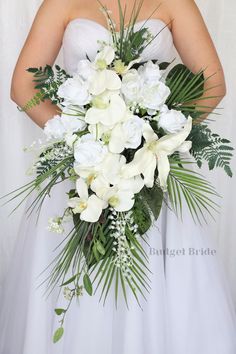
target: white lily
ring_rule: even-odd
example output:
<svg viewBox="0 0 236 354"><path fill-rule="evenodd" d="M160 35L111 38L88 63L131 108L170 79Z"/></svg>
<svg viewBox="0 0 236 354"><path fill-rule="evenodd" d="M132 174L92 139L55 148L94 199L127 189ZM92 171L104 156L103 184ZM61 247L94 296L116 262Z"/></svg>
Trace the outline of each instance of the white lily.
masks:
<svg viewBox="0 0 236 354"><path fill-rule="evenodd" d="M87 222L94 222L98 221L103 209L107 207L107 202L99 198L94 194L90 195L89 197L87 184L85 182L82 178L79 178L76 183L76 189L79 196L79 197L70 198L68 202L68 206L71 207L74 214L80 214L80 219Z"/></svg>
<svg viewBox="0 0 236 354"><path fill-rule="evenodd" d="M90 108L86 113L85 117L85 121L89 124L94 124L101 123L106 126L112 126L121 121L124 119L126 112L126 105L124 101L118 94L114 94L110 95L107 93L109 99L107 104L104 100L105 105L103 106L96 105Z"/></svg>
<svg viewBox="0 0 236 354"><path fill-rule="evenodd" d="M123 167L123 176L126 178L130 178L142 174L144 177L144 182L146 186L151 188L154 183L154 175L156 167L158 168L158 175L160 186L165 192L167 188L167 180L170 169L170 165L168 157L176 151L187 152L191 147L191 142L185 140L188 136L192 127L192 118L189 117L182 131L177 133L169 134L159 139L149 124L146 124L144 130L143 135L146 141L143 147L136 152L133 160Z"/></svg>

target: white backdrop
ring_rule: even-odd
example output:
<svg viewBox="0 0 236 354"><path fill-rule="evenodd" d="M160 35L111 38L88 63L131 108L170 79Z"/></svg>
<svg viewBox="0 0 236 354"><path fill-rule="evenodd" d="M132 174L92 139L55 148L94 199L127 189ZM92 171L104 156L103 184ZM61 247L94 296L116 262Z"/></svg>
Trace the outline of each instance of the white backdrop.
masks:
<svg viewBox="0 0 236 354"><path fill-rule="evenodd" d="M25 171L30 166L31 156L23 152L23 147L27 146L41 134L40 129L35 126L25 114L19 112L9 97L11 75L18 55L28 32L36 11L42 0L14 0L8 1L0 0L0 46L1 50L0 59L0 164L1 171L0 178L0 197L26 181ZM235 26L236 16L236 0L198 0L197 2L205 19L216 46L225 70L228 92L226 97L220 105L225 108L222 116L215 117L216 121L212 126L214 130L231 139L236 147L236 140L235 136L236 126L235 112L236 72L235 62L236 56ZM231 180L220 170L211 174L206 169L205 174L214 184L223 197L221 213L216 222L211 225L210 232L217 238L233 292L236 305L236 217L234 213L236 194L235 177ZM23 208L19 210L10 218L6 217L13 206L8 206L0 209L0 285L7 272ZM234 158L233 165L234 171L236 166L236 158Z"/></svg>

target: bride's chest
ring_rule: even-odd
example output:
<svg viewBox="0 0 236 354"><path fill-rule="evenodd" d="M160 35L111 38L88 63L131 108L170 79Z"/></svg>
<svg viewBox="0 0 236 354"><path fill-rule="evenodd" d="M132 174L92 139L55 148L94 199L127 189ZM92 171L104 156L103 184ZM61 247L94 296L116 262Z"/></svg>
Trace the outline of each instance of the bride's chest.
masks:
<svg viewBox="0 0 236 354"><path fill-rule="evenodd" d="M65 69L72 74L76 69L78 60L84 59L88 57L93 60L99 47L98 41L111 42L111 37L110 32L102 25L92 20L81 18L70 21L65 31L63 39L63 52ZM173 41L171 33L168 27L163 21L156 19L148 19L150 20L137 22L135 26L138 29L144 26L148 28L154 38L145 49L142 55L142 60L152 60L157 59L162 62L165 61L169 61L173 59Z"/></svg>

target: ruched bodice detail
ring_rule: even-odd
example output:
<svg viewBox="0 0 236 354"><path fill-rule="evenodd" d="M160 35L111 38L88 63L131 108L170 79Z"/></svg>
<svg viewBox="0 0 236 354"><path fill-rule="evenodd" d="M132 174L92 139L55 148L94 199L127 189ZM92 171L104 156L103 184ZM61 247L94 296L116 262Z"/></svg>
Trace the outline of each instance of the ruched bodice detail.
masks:
<svg viewBox="0 0 236 354"><path fill-rule="evenodd" d="M76 18L68 23L64 34L63 45L64 67L70 75L76 71L78 60L87 58L86 56L93 60L99 47L98 41L110 42L111 38L110 31L102 25L92 20L80 18ZM159 60L160 62L173 60L175 55L172 35L170 30L162 20L156 19L147 19L149 20L140 21L135 24L136 30L143 26L147 27L154 37L153 41L145 48L142 54L142 60Z"/></svg>

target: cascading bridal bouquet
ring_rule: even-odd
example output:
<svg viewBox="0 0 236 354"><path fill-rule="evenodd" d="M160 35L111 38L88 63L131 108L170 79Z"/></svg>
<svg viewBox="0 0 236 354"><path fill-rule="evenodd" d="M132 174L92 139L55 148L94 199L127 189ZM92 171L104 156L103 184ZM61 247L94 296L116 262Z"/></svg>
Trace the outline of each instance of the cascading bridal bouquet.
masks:
<svg viewBox="0 0 236 354"><path fill-rule="evenodd" d="M195 222L205 220L205 214L217 209L217 205L212 198L218 194L207 180L188 166L194 163L181 154L189 151L200 168L204 160L208 162L210 169L221 167L231 177L230 161L233 149L228 140L212 133L206 123L197 124L197 120L204 110L195 103L204 93L204 71L194 74L183 65L177 65L168 71L169 64L155 61L141 62L142 51L150 44L153 38L144 24L139 30L133 30L142 3L134 8L128 27L124 26L125 18L119 2L120 14L120 33L116 32L114 24L107 9L103 7L107 16L112 38L111 43L100 43L100 48L94 60L88 59L78 61L77 71L72 77L59 67L31 68L27 70L34 75L37 93L23 108L24 112L48 98L60 107L62 113L47 121L44 130L47 139L40 148L38 157L34 165L36 176L31 182L15 191L11 200L23 194L29 194L37 190L37 195L27 212L40 211L42 204L55 185L70 180L73 186L68 192L68 202L62 215L50 217L49 228L52 232L64 233L64 222L70 217L73 221L73 227L62 243L53 264L48 282L48 290L59 285L68 301L68 308L55 309L56 315L61 316L60 325L54 335L54 343L62 337L65 316L73 299L81 295L83 287L90 296L100 289L100 298L105 302L112 285L115 290L116 303L120 288L128 307L127 288L131 291L139 304L139 295L144 296L151 289L148 274L148 257L141 242L146 240L146 233L159 215L163 202L170 202L173 210L181 217L182 207L184 200Z"/></svg>

